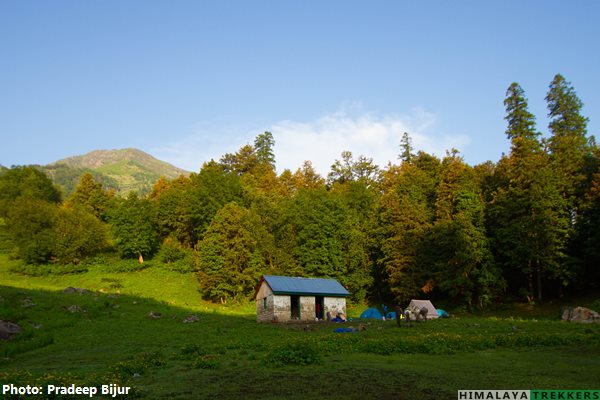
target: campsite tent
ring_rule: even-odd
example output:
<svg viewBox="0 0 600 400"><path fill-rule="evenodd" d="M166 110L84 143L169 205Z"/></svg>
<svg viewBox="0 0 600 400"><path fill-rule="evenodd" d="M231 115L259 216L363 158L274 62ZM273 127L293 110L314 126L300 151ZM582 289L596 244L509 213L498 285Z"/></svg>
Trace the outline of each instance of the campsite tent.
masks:
<svg viewBox="0 0 600 400"><path fill-rule="evenodd" d="M432 301L426 300L418 300L414 299L412 300L411 300L407 308L411 309L412 308L420 309L424 307L426 307L428 311L427 318L428 319L433 319L438 318L438 314L437 311L431 302Z"/></svg>
<svg viewBox="0 0 600 400"><path fill-rule="evenodd" d="M383 316L379 310L375 308L369 308L363 312L360 316L361 319L382 319Z"/></svg>

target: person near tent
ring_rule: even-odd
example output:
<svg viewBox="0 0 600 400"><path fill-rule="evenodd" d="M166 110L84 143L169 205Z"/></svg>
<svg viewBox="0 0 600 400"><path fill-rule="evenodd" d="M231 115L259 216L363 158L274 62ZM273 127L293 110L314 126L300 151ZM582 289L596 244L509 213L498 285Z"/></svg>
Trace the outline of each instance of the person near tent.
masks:
<svg viewBox="0 0 600 400"><path fill-rule="evenodd" d="M403 312L402 307L401 309L400 305L396 305L395 310L395 315L396 323L397 327L401 327L401 316Z"/></svg>

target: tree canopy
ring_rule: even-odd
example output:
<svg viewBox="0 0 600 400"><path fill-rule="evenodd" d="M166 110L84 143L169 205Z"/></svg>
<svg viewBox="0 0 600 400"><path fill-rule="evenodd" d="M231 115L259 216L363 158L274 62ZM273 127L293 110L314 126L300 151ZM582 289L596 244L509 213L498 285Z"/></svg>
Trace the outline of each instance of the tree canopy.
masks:
<svg viewBox="0 0 600 400"><path fill-rule="evenodd" d="M147 195L130 194L126 199L106 189L89 174L83 174L73 192L63 201L61 193L39 169L28 165L0 169L0 227L10 239L14 256L30 264L75 263L103 252L129 259L156 257L159 263L179 265L180 272L195 271L203 297L217 302L250 300L261 273L336 278L349 290L354 302L405 302L415 297L429 298L473 309L507 296L533 302L571 290L594 289L599 280L600 246L600 150L587 131L587 118L582 115L583 104L566 78L556 74L546 96L550 122L546 133L538 130L523 87L513 82L507 89L504 100L506 131L511 151L498 160L469 166L456 149L449 149L444 158L414 149L408 132L397 138L400 151L397 162L380 167L367 156L344 151L323 178L308 160L295 170L275 171L275 136L269 131L259 134L251 144L203 164L199 171L173 179L159 178Z"/></svg>

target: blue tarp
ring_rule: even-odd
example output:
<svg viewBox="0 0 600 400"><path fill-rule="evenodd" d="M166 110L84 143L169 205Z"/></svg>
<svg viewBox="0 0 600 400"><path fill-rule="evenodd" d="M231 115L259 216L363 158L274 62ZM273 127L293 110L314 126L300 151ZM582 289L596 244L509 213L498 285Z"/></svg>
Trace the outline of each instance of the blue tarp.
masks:
<svg viewBox="0 0 600 400"><path fill-rule="evenodd" d="M391 320L395 320L396 318L396 312L388 312L386 315L386 319Z"/></svg>
<svg viewBox="0 0 600 400"><path fill-rule="evenodd" d="M382 319L383 316L379 310L375 308L369 308L362 313L360 317L362 319L369 319L367 318L376 319Z"/></svg>
<svg viewBox="0 0 600 400"><path fill-rule="evenodd" d="M449 316L449 315L445 310L441 309L438 309L436 310L439 318L448 318Z"/></svg>

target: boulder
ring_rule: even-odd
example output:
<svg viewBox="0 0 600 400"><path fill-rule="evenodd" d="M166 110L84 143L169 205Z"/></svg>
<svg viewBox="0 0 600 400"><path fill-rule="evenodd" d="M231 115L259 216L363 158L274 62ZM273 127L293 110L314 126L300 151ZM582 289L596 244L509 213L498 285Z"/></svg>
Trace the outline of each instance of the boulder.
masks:
<svg viewBox="0 0 600 400"><path fill-rule="evenodd" d="M0 340L6 340L10 339L14 336L21 332L21 327L18 325L14 323L7 321L0 320Z"/></svg>
<svg viewBox="0 0 600 400"><path fill-rule="evenodd" d="M199 320L198 316L194 315L187 316L189 317L184 318L183 323L194 323L199 321Z"/></svg>
<svg viewBox="0 0 600 400"><path fill-rule="evenodd" d="M70 287L68 287L63 290L64 293L69 294L75 293L84 294L90 292L86 289L82 288Z"/></svg>
<svg viewBox="0 0 600 400"><path fill-rule="evenodd" d="M150 311L148 314L148 317L155 319L163 317L161 316L163 315L159 312Z"/></svg>
<svg viewBox="0 0 600 400"><path fill-rule="evenodd" d="M81 307L77 305L72 305L68 307L67 310L72 313L78 313L85 312L85 310Z"/></svg>
<svg viewBox="0 0 600 400"><path fill-rule="evenodd" d="M21 302L22 307L27 308L32 307L36 305L30 297L26 297L22 299Z"/></svg>

